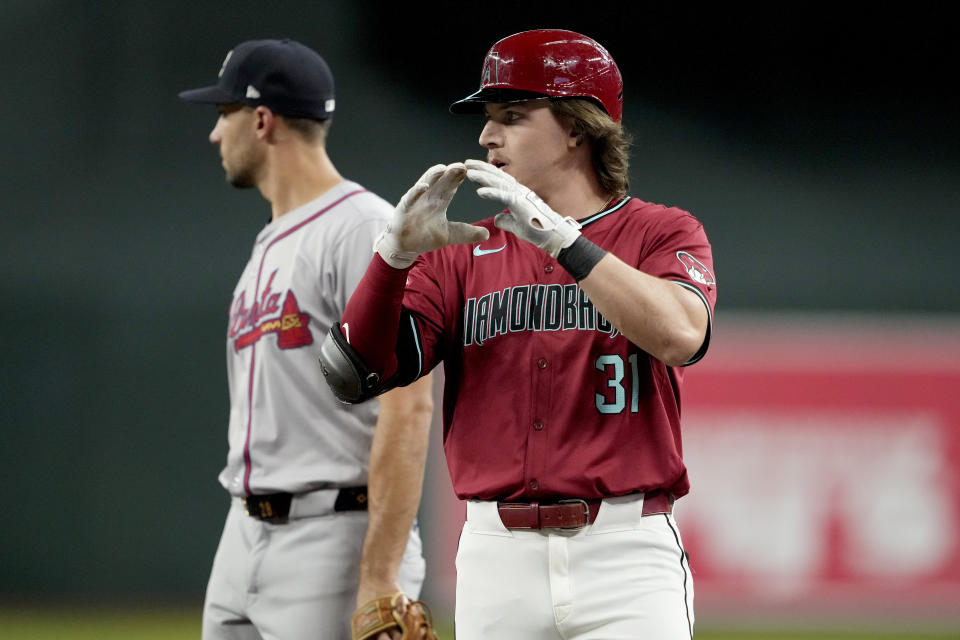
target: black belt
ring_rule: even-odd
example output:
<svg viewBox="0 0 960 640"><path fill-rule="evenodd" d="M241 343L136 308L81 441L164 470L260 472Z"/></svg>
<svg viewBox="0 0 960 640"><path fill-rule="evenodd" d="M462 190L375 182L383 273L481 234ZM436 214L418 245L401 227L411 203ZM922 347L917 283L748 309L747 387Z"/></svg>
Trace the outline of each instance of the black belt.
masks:
<svg viewBox="0 0 960 640"><path fill-rule="evenodd" d="M246 496L242 499L246 514L256 519L273 523L287 523L292 502L296 495L288 493L273 493ZM333 512L358 511L366 511L368 499L366 486L339 489L333 508Z"/></svg>

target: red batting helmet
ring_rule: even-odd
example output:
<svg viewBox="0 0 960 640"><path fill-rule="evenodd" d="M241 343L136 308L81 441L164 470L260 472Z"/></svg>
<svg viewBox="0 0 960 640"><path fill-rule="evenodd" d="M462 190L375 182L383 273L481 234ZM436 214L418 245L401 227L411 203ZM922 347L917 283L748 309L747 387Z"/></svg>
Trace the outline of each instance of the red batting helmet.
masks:
<svg viewBox="0 0 960 640"><path fill-rule="evenodd" d="M622 115L622 77L616 64L605 48L591 38L572 31L543 29L522 32L506 37L493 45L485 58L479 90L450 106L451 113L465 113L481 111L484 102L511 102L543 97L579 97L591 99L598 103L615 122L620 122Z"/></svg>

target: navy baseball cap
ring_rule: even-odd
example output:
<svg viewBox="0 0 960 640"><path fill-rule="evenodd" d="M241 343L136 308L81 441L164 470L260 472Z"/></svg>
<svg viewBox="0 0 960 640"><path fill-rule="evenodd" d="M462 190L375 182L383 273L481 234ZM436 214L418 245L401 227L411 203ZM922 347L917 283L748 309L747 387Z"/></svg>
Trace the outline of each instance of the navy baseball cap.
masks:
<svg viewBox="0 0 960 640"><path fill-rule="evenodd" d="M263 105L280 115L321 120L332 117L335 106L333 76L327 63L317 52L294 40L263 39L247 41L239 44L228 53L222 64L216 85L180 92L178 97L187 102L211 104L242 104L253 107Z"/></svg>

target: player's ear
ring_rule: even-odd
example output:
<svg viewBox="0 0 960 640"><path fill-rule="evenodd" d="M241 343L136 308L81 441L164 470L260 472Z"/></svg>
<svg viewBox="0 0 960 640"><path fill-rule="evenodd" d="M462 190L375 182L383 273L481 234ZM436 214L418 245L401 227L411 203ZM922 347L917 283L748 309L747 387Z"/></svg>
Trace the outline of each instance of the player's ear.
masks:
<svg viewBox="0 0 960 640"><path fill-rule="evenodd" d="M254 124L256 133L259 138L266 138L272 133L276 120L275 114L268 108L262 105L254 108Z"/></svg>
<svg viewBox="0 0 960 640"><path fill-rule="evenodd" d="M574 118L570 117L563 117L560 121L568 136L568 147L578 147L583 144L585 137L582 128Z"/></svg>

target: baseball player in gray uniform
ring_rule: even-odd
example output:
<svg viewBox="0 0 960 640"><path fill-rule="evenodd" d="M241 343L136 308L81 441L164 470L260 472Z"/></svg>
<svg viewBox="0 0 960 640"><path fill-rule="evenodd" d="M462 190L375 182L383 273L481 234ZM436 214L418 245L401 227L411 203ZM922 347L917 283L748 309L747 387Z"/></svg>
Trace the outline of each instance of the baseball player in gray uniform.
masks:
<svg viewBox="0 0 960 640"><path fill-rule="evenodd" d="M350 616L356 604L362 561L379 583L367 589L395 588L416 598L426 571L414 518L418 506L432 405L429 383L421 381L381 397L380 403L348 406L334 400L316 365L322 338L343 313L345 305L371 259L373 243L392 215L394 207L354 182L341 178L325 151L325 140L335 108L333 76L320 54L292 40L257 40L240 43L225 57L216 85L179 93L184 101L218 105L219 116L209 138L219 149L228 182L238 188L256 187L272 207L272 218L259 233L230 303L226 345L230 402L227 464L218 478L232 500L210 576L203 613L203 639L333 639L350 637ZM407 524L406 548L385 563L377 555L393 551L378 547L362 556L369 516ZM391 485L390 498L368 508L368 482ZM385 462L383 452L401 448L405 459Z"/></svg>

